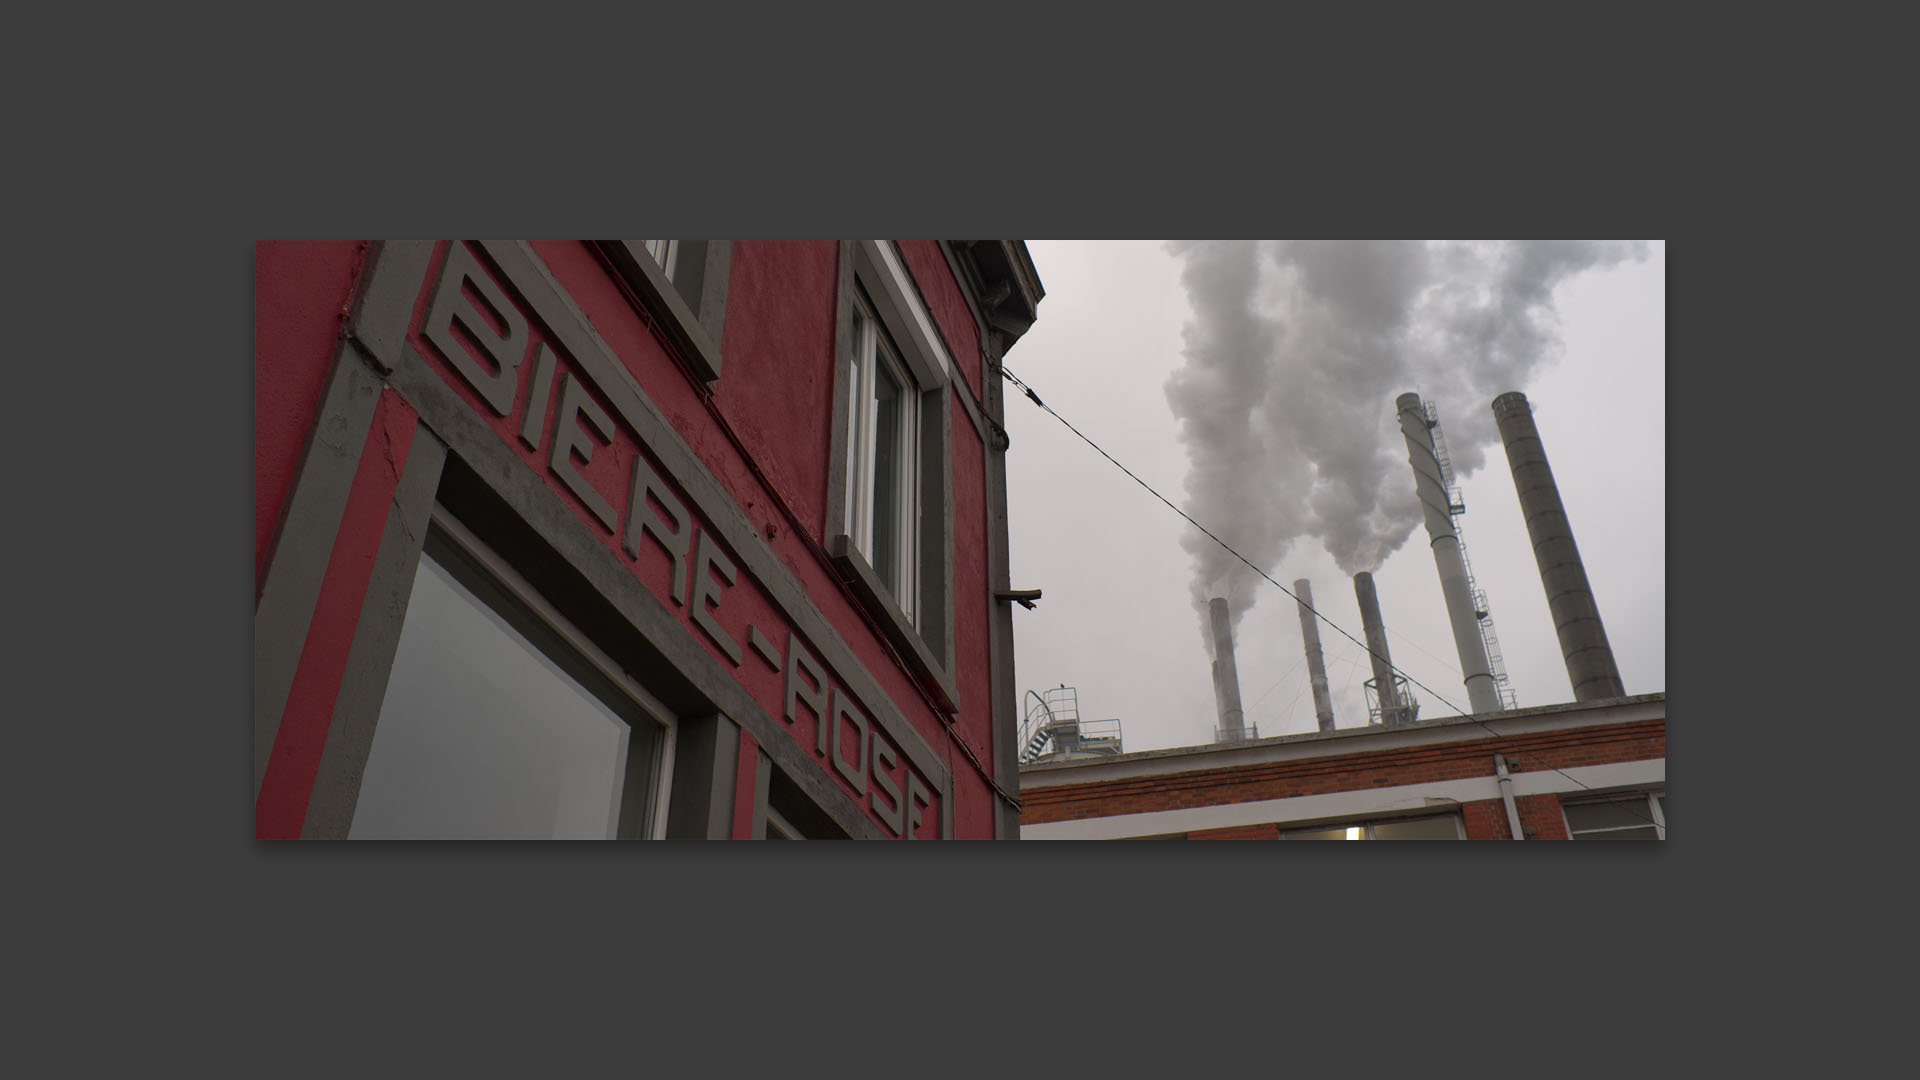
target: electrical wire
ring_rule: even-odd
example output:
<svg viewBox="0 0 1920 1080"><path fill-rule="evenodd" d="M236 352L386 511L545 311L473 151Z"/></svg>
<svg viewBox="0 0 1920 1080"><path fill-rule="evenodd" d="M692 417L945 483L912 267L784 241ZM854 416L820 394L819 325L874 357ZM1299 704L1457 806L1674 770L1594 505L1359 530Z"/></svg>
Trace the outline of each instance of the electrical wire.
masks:
<svg viewBox="0 0 1920 1080"><path fill-rule="evenodd" d="M1452 663L1422 647L1418 642L1397 631L1390 627L1382 627L1387 633L1445 667Z"/></svg>
<svg viewBox="0 0 1920 1080"><path fill-rule="evenodd" d="M1120 462L1044 402L1031 387L1003 366L1001 370L1002 375L1022 390L1029 399L1058 420L1076 435L1165 505L1269 583L1283 592L1327 625L1381 661L1393 672L1407 678L1410 683L1426 691L1444 704L1465 714L1465 710L1391 663L1390 659L1376 654L1361 641L1297 596L1215 534L1185 512Z"/></svg>
<svg viewBox="0 0 1920 1080"><path fill-rule="evenodd" d="M1376 654L1363 642L1308 604L1167 498L1113 456L1040 398L1033 388L1001 364L1000 375L1019 389L1038 407L1053 417L1122 472L1231 555L1348 640L1386 665L1391 672L1402 676L1469 721L1497 738L1511 738L1495 731L1470 715L1467 711L1393 664L1390 659ZM1533 763L1559 774L1582 789L1591 792L1595 790L1556 766L1537 760ZM1659 828L1652 818L1633 812L1635 816Z"/></svg>

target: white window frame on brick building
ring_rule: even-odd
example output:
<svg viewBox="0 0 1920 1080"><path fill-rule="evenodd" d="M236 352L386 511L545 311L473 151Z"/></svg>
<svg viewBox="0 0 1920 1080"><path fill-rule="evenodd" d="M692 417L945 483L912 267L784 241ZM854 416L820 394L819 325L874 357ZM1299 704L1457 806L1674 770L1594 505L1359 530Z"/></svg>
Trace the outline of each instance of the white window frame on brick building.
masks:
<svg viewBox="0 0 1920 1080"><path fill-rule="evenodd" d="M1283 829L1278 838L1285 840L1467 840L1462 818L1457 814L1403 816L1300 829ZM1444 835L1450 826L1451 835Z"/></svg>
<svg viewBox="0 0 1920 1080"><path fill-rule="evenodd" d="M1664 789L1613 794L1561 802L1562 816L1570 839L1666 839L1666 820L1664 808Z"/></svg>

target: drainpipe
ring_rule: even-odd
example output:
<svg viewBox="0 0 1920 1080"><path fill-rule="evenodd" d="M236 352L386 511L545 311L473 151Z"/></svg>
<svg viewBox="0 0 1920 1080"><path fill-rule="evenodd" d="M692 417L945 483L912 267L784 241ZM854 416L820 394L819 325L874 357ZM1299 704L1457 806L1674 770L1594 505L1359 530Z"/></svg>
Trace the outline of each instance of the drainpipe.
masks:
<svg viewBox="0 0 1920 1080"><path fill-rule="evenodd" d="M1496 752L1494 757L1502 798L1504 803L1513 839L1521 841L1524 837L1512 790L1512 782L1504 757Z"/></svg>

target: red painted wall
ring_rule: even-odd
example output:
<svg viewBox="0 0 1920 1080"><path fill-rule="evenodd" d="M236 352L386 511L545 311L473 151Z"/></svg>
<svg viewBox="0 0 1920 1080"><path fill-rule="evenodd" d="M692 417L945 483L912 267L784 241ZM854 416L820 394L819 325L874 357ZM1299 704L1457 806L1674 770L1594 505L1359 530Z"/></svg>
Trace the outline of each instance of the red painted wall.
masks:
<svg viewBox="0 0 1920 1080"><path fill-rule="evenodd" d="M977 327L968 304L937 241L929 240L906 240L897 242L905 264L919 285L924 299L939 328L945 342L977 402L981 400L984 363Z"/></svg>
<svg viewBox="0 0 1920 1080"><path fill-rule="evenodd" d="M531 246L643 389L754 525L864 666L955 775L956 836L992 837L994 797L918 687L840 584L822 553L828 484L838 247L833 241L738 241L733 245L719 380L709 388L683 370L595 253L582 242L538 242ZM343 318L365 260L365 244L262 245L256 249L256 572L263 572L276 522L300 463ZM981 441L956 401L954 423L956 662L961 711L953 722L984 769L994 760L988 673L987 523ZM957 362L977 389L982 363L966 302L937 247L909 251L907 262ZM311 718L282 735L297 762L273 766L275 794L261 796L276 835L296 827L313 774L300 749L310 743L314 766L326 724ZM364 586L343 567L330 567L324 596L348 595L333 619L315 621L311 649L323 660L346 653ZM601 493L620 493L634 449L597 445L591 463L575 467ZM536 452L513 438L519 413L493 424L557 495L586 516L586 509L541 460L552 434ZM304 658L295 692L313 696L306 709L329 717L339 673L328 686L325 662L309 673ZM736 588L728 601L737 624L777 625L765 599ZM782 677L750 661L736 670L743 686L764 702ZM370 559L380 527L343 530L342 557ZM361 479L352 497L356 506L385 505L392 482ZM634 572L665 576L665 557L645 544ZM448 384L493 423L471 387L453 377ZM415 303L418 327L429 289Z"/></svg>
<svg viewBox="0 0 1920 1080"><path fill-rule="evenodd" d="M393 389L382 390L343 515L256 803L256 837L266 839L297 839L305 820L308 803L388 512L416 428L414 411Z"/></svg>
<svg viewBox="0 0 1920 1080"><path fill-rule="evenodd" d="M887 694L959 778L955 831L958 836L992 836L992 793L962 751L951 747L940 717L843 587L823 555L830 461L838 243L830 241L735 241L727 296L722 373L710 390L686 374L666 351L587 246L580 243L535 243L536 251L635 376L637 382L685 438ZM957 678L962 700L956 723L984 768L992 768L992 726L987 681L986 519L982 443L957 402L953 446L954 466ZM948 289L958 290L943 262L939 268ZM616 479L601 490L619 490Z"/></svg>
<svg viewBox="0 0 1920 1080"><path fill-rule="evenodd" d="M993 768L990 678L990 604L987 559L988 544L984 442L956 393L951 408L954 489L955 603L955 660L958 671L969 674L956 678L961 710L954 725L983 768ZM898 241L902 257L956 365L959 377L977 404L981 401L984 364L978 328L964 295L936 240ZM958 802L956 834L993 836L993 803L997 796L965 756L955 751L955 770L969 795Z"/></svg>
<svg viewBox="0 0 1920 1080"><path fill-rule="evenodd" d="M355 283L369 245L364 242L260 242L255 250L255 356L254 371L256 598L275 535L316 414Z"/></svg>

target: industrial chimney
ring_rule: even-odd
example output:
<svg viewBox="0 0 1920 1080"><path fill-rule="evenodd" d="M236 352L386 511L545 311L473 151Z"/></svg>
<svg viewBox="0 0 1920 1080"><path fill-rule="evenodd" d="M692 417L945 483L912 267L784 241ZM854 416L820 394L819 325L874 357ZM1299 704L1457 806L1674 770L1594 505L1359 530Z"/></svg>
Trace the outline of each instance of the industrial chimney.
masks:
<svg viewBox="0 0 1920 1080"><path fill-rule="evenodd" d="M1626 696L1577 548L1525 395L1511 391L1494 399L1492 407L1505 447L1576 701L1597 700Z"/></svg>
<svg viewBox="0 0 1920 1080"><path fill-rule="evenodd" d="M1242 741L1246 735L1232 641L1227 602L1224 597L1214 597L1208 602L1215 657L1213 674L1219 717L1216 739L1221 742Z"/></svg>
<svg viewBox="0 0 1920 1080"><path fill-rule="evenodd" d="M1454 504L1448 479L1439 459L1426 410L1418 393L1405 393L1396 400L1399 424L1406 442L1420 500L1472 713L1499 712L1502 706L1479 625L1481 615L1475 605L1460 542L1453 523Z"/></svg>
<svg viewBox="0 0 1920 1080"><path fill-rule="evenodd" d="M1368 684L1376 689L1381 724L1392 727L1412 722L1417 711L1417 704L1404 687L1405 680L1395 675L1391 665L1382 618L1372 577L1367 571L1354 575L1355 590L1361 614L1366 646L1369 650L1374 679Z"/></svg>
<svg viewBox="0 0 1920 1080"><path fill-rule="evenodd" d="M1335 729L1328 684L1317 626L1317 619L1312 609L1310 583L1306 578L1294 581L1294 591L1297 601L1306 659L1319 731L1327 732Z"/></svg>

